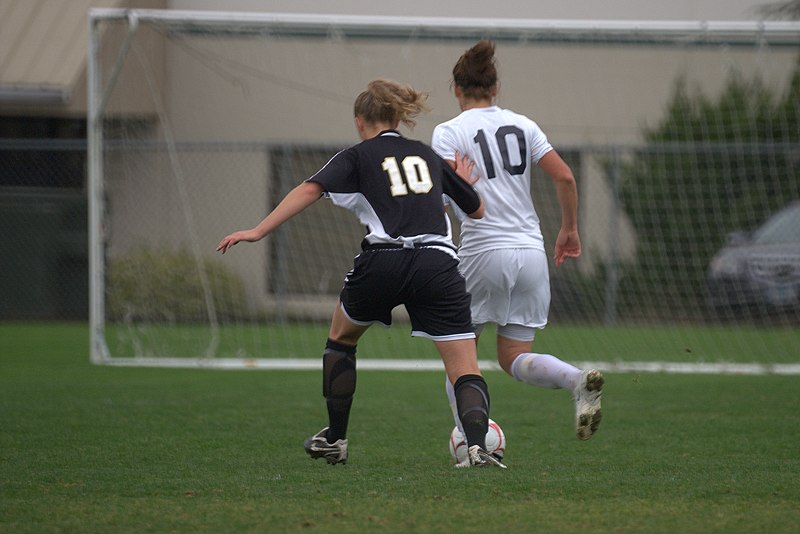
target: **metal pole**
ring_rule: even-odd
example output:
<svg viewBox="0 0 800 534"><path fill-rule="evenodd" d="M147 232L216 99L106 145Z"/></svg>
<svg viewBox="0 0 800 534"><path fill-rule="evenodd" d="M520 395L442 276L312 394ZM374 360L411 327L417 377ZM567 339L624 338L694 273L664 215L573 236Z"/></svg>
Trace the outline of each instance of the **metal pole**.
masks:
<svg viewBox="0 0 800 534"><path fill-rule="evenodd" d="M619 249L619 211L620 207L619 190L619 148L611 148L611 160L609 172L609 183L611 190L611 205L609 215L608 238L608 254L605 295L605 324L612 325L617 322L618 275Z"/></svg>
<svg viewBox="0 0 800 534"><path fill-rule="evenodd" d="M287 306L289 262L288 255L290 235L288 226L283 225L273 233L271 253L273 264L271 280L271 284L276 301L276 318L279 323L285 323L287 319ZM278 176L273 176L272 199L270 210L274 208L290 190L290 182L294 176L293 161L293 150L291 146L286 146L279 149Z"/></svg>
<svg viewBox="0 0 800 534"><path fill-rule="evenodd" d="M87 84L88 94L87 149L88 179L87 184L89 251L89 294L90 358L92 362L97 364L107 362L109 357L104 332L104 313L105 271L103 245L104 239L103 235L104 191L102 178L103 168L101 145L103 138L103 128L99 102L99 96L101 92L101 81L99 43L100 33L97 27L97 20L89 13L89 31Z"/></svg>
<svg viewBox="0 0 800 534"><path fill-rule="evenodd" d="M90 12L108 19L123 19L134 13L141 22L151 22L172 28L187 28L201 27L207 30L219 29L224 31L259 32L266 25L273 31L310 35L327 35L333 30L346 37L361 36L384 38L407 38L412 35L420 38L445 36L470 40L489 35L494 39L545 39L549 41L564 39L571 41L576 39L593 42L605 40L614 42L647 40L682 45L689 39L702 43L753 45L762 42L771 46L797 46L800 41L800 21L692 21L540 19L381 16L274 13L105 8L93 8Z"/></svg>

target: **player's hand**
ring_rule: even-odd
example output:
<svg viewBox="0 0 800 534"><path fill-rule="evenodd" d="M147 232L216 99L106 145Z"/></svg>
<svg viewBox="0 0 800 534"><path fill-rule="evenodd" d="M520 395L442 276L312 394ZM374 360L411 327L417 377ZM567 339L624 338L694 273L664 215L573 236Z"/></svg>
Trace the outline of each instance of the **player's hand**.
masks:
<svg viewBox="0 0 800 534"><path fill-rule="evenodd" d="M561 265L568 258L578 258L581 253L581 245L579 235L577 230L568 231L560 230L556 240L554 259L557 267Z"/></svg>
<svg viewBox="0 0 800 534"><path fill-rule="evenodd" d="M252 241L256 240L249 235L249 231L237 231L227 236L221 240L216 249L223 254L229 249L236 244L241 241Z"/></svg>
<svg viewBox="0 0 800 534"><path fill-rule="evenodd" d="M473 172L475 165L474 161L465 155L461 155L457 150L455 153L455 164L453 168L459 176L461 178L470 185L474 185L480 177L479 175L473 177Z"/></svg>

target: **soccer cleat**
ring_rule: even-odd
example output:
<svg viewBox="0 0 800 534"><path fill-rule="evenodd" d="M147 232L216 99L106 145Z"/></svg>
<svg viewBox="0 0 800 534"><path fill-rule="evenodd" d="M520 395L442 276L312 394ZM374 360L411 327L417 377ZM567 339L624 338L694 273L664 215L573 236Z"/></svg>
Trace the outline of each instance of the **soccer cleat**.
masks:
<svg viewBox="0 0 800 534"><path fill-rule="evenodd" d="M592 369L583 371L581 375L581 380L574 392L574 398L576 405L576 434L579 440L586 440L590 439L599 426L602 418L601 403L602 390L604 383L604 377L600 371Z"/></svg>
<svg viewBox="0 0 800 534"><path fill-rule="evenodd" d="M346 464L348 457L348 439L340 439L331 444L327 440L327 435L328 427L325 427L315 435L305 440L304 445L305 450L312 459L323 458L330 464L334 465L339 463Z"/></svg>
<svg viewBox="0 0 800 534"><path fill-rule="evenodd" d="M467 457L462 461L454 466L458 468L473 467L498 467L504 469L508 468L498 458L482 449L477 445L473 445L468 450Z"/></svg>

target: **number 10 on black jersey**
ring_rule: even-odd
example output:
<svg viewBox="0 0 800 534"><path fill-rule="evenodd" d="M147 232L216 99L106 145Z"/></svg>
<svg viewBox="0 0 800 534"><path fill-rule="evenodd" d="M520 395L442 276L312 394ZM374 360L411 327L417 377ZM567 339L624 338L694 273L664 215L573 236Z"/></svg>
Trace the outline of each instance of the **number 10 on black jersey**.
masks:
<svg viewBox="0 0 800 534"><path fill-rule="evenodd" d="M427 162L423 158L419 156L410 155L403 158L402 163L402 173L396 158L392 156L384 158L382 165L382 169L387 172L390 182L390 190L393 197L408 195L409 189L416 194L424 194L429 192L433 187Z"/></svg>

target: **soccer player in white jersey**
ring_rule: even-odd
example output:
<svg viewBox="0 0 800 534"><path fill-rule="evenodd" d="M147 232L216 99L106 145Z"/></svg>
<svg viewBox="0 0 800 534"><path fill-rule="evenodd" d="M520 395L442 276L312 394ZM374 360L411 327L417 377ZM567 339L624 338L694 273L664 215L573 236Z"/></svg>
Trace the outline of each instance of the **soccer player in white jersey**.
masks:
<svg viewBox="0 0 800 534"><path fill-rule="evenodd" d="M240 241L256 242L324 196L353 212L367 228L360 253L354 260L353 269L346 275L323 355L323 395L326 401L329 424L304 442L306 453L314 459L323 458L332 465L348 462L347 428L356 384L356 344L372 323L392 324L391 309L404 304L411 319L412 335L432 339L440 354L458 406L459 420L469 445L467 458L457 467L506 467L484 449L489 417L489 389L479 370L465 282L458 269L458 258L450 234L450 225L442 206L442 194L449 196L472 217L482 217L483 209L481 198L470 185L471 163L456 171L426 144L403 137L396 129L401 121L412 127L414 117L426 109L426 94L389 80L373 80L354 103L355 124L362 142L336 154L323 168L295 188L254 228L233 233L222 239L216 250L224 253Z"/></svg>
<svg viewBox="0 0 800 534"><path fill-rule="evenodd" d="M473 184L484 200L486 212L481 220L467 219L453 207L461 222L460 269L467 280L467 288L471 295L472 318L478 337L486 323L495 323L497 328L497 359L502 369L519 381L544 388L563 388L571 391L576 404L576 436L582 440L590 439L601 421L601 396L604 378L598 370L582 370L551 355L531 352L536 331L546 326L550 303L550 285L545 245L530 190L531 167L536 164L554 181L561 210L561 226L555 245L554 263L559 266L568 258L578 258L581 252L577 215L577 189L573 174L536 123L527 117L495 105L498 84L494 42L483 40L462 54L453 70L453 88L462 112L454 118L437 126L433 133L432 146L439 155L454 164L458 153L474 160L479 178ZM449 381L446 385L451 407L455 410L453 391Z"/></svg>

